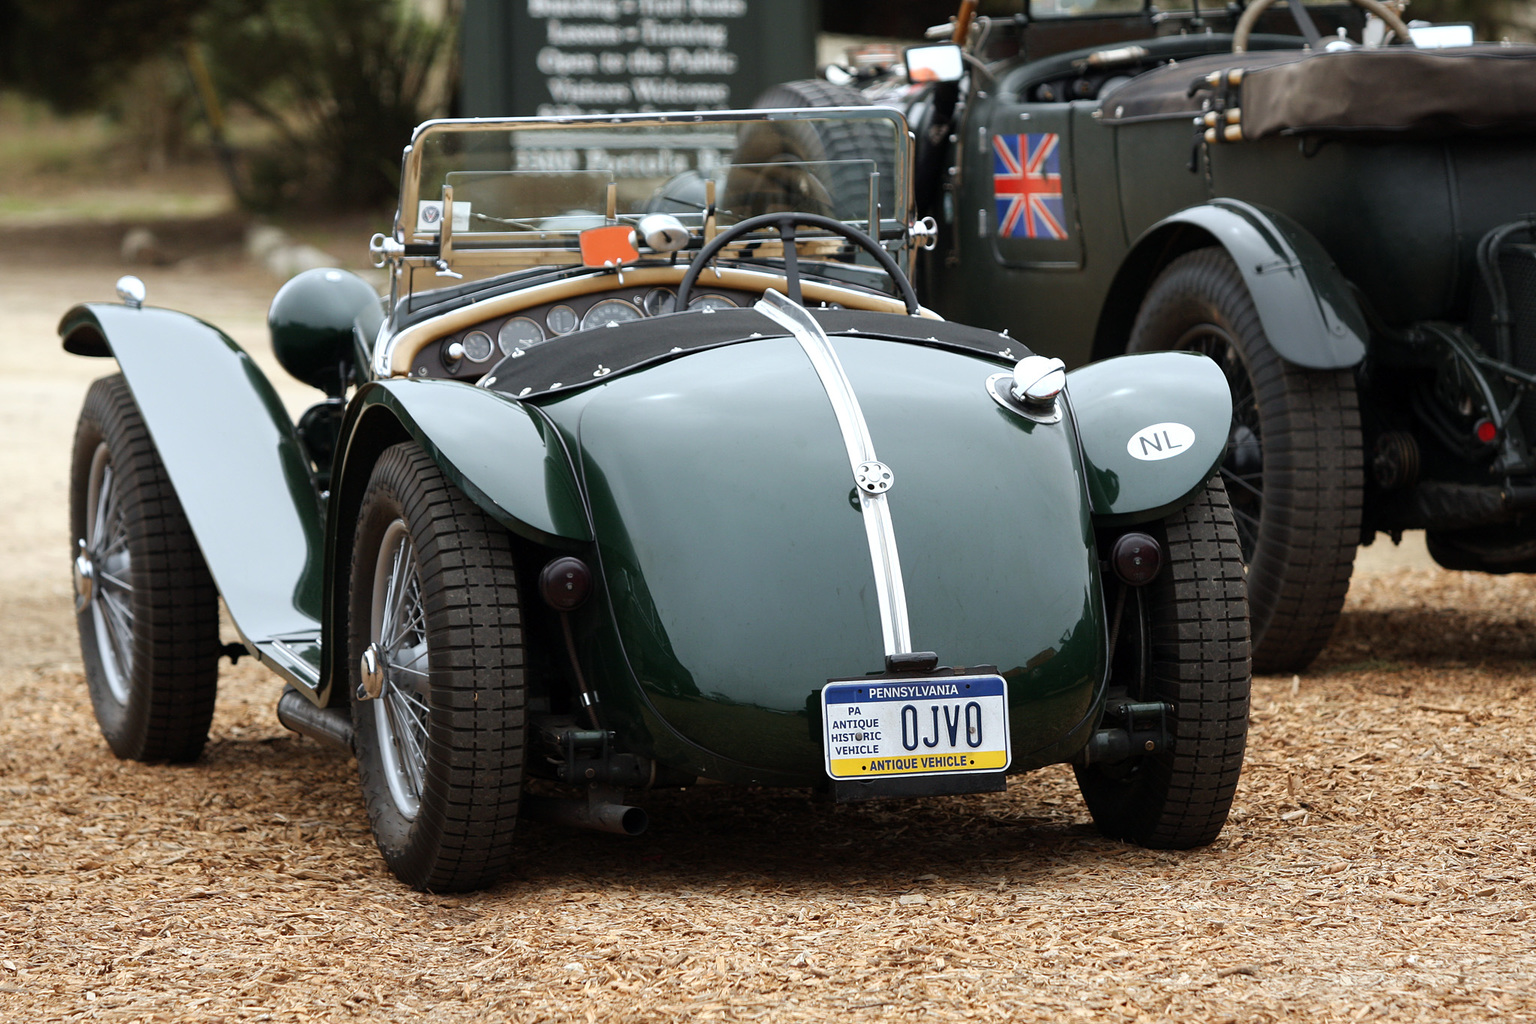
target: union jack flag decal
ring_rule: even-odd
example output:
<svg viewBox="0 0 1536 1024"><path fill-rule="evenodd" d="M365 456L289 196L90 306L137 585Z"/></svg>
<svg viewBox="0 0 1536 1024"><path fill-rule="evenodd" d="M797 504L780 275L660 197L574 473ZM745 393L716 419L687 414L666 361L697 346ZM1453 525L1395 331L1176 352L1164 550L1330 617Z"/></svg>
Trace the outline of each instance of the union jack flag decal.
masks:
<svg viewBox="0 0 1536 1024"><path fill-rule="evenodd" d="M996 134L993 138L994 172L994 188L999 238L1034 238L1064 240L1069 237L1061 185L1059 150L1059 135L1055 133Z"/></svg>

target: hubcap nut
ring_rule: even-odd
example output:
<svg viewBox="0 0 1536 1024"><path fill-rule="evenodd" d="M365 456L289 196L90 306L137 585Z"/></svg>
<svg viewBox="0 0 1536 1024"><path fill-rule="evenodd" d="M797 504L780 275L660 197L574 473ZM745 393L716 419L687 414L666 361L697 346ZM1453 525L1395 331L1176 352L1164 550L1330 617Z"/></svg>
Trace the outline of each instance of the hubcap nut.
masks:
<svg viewBox="0 0 1536 1024"><path fill-rule="evenodd" d="M378 699L382 692L384 680L384 674L377 644L370 644L360 658L360 682L358 695L361 699L368 700Z"/></svg>

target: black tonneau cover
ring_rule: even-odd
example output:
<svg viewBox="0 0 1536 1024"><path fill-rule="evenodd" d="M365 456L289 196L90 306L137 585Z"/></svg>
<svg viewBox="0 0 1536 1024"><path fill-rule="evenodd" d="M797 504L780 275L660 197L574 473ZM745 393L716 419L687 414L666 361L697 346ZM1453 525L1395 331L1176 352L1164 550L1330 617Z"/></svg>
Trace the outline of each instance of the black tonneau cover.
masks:
<svg viewBox="0 0 1536 1024"><path fill-rule="evenodd" d="M482 386L521 398L539 397L601 382L611 375L632 371L693 352L763 337L784 337L787 331L750 307L712 311L692 310L573 333L502 359L488 372ZM1008 366L1031 353L1021 342L990 331L951 322L891 313L813 308L809 310L829 335L848 333L964 351L988 357Z"/></svg>

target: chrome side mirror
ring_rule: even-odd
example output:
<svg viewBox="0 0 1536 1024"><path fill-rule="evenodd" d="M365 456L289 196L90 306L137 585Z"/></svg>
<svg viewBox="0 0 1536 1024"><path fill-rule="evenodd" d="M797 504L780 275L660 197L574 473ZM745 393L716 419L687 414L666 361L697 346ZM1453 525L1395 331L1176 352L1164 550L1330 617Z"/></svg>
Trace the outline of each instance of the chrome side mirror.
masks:
<svg viewBox="0 0 1536 1024"><path fill-rule="evenodd" d="M965 74L961 47L953 43L944 44L911 47L904 51L908 81L914 83L945 82L956 82Z"/></svg>

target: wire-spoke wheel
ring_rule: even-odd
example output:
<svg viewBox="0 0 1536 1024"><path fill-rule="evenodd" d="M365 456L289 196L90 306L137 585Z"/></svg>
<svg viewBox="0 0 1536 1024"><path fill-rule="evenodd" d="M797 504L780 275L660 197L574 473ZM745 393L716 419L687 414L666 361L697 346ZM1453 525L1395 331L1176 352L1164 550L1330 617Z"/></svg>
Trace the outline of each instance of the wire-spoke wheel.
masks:
<svg viewBox="0 0 1536 1024"><path fill-rule="evenodd" d="M218 646L217 592L172 486L124 379L119 375L95 381L87 395L77 428L71 478L71 521L77 621L90 697L103 735L119 757L146 761L193 761L204 747L216 697Z"/></svg>
<svg viewBox="0 0 1536 1024"><path fill-rule="evenodd" d="M1212 842L1224 827L1235 793L1245 753L1250 692L1249 631L1242 564L1233 522L1220 479L1213 479L1192 503L1145 529L1157 535L1167 559L1159 575L1144 588L1112 583L1115 631L1108 688L1108 701L1167 703L1170 744L1162 751L1118 763L1081 765L1075 768L1078 784L1098 829L1107 835L1155 848L1186 849Z"/></svg>
<svg viewBox="0 0 1536 1024"><path fill-rule="evenodd" d="M1131 333L1130 351L1185 349L1206 353L1223 369L1232 391L1233 411L1228 451L1221 468L1248 571L1255 673L1301 671L1315 658L1329 638L1341 612L1359 540L1363 497L1363 455L1357 394L1352 370L1309 370L1284 361L1269 342L1239 270L1225 250L1213 247L1190 252L1171 262L1150 288Z"/></svg>
<svg viewBox="0 0 1536 1024"><path fill-rule="evenodd" d="M391 869L406 884L433 892L463 891L488 885L508 864L520 793L525 740L523 643L520 600L509 535L448 482L434 462L416 445L401 444L387 450L374 468L359 514L352 561L349 631L352 703L360 779L377 845Z"/></svg>

